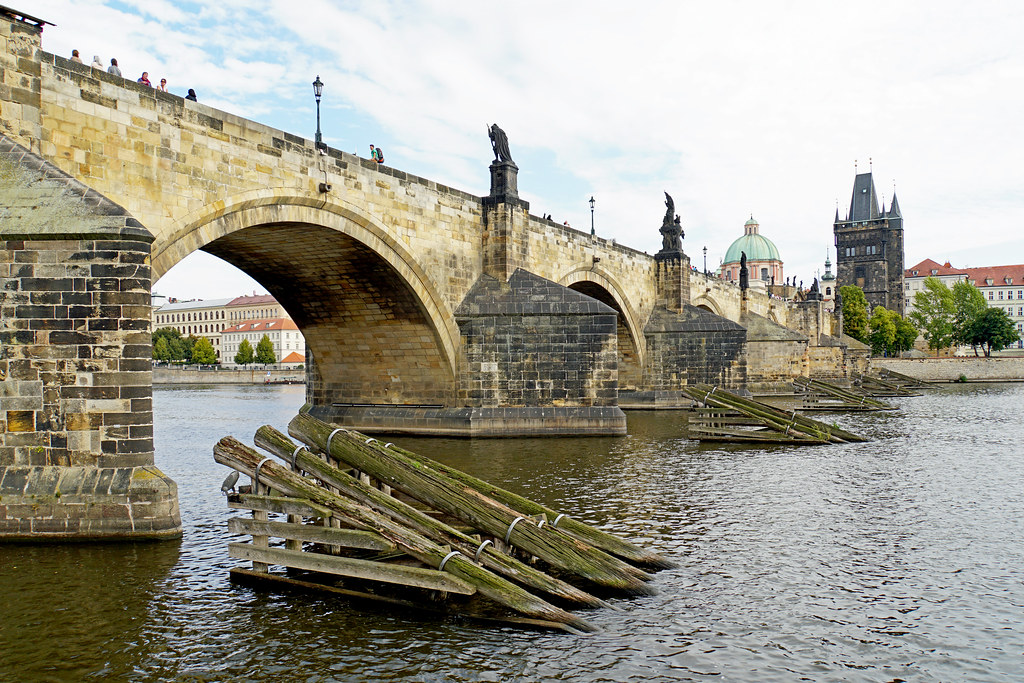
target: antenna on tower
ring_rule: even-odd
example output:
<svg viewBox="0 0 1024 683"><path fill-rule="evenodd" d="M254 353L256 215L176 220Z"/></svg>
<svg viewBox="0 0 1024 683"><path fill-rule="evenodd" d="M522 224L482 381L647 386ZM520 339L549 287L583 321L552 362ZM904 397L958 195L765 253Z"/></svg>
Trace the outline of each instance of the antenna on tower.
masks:
<svg viewBox="0 0 1024 683"><path fill-rule="evenodd" d="M855 174L857 173L858 167L858 160L855 159L854 162L855 170Z"/></svg>
<svg viewBox="0 0 1024 683"><path fill-rule="evenodd" d="M872 157L869 157L869 172L872 172L873 170L873 161Z"/></svg>

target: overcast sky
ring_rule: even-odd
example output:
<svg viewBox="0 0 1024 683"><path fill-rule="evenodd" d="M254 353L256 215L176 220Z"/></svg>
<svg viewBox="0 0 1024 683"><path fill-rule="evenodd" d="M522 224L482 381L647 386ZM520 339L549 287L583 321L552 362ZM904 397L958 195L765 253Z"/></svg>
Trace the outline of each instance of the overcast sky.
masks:
<svg viewBox="0 0 1024 683"><path fill-rule="evenodd" d="M895 188L904 218L907 268L928 257L963 267L1024 262L1021 118L1024 111L1024 2L834 2L808 1L518 2L219 0L215 2L23 0L15 7L57 24L44 30L43 49L66 56L77 47L85 60L117 58L126 77L167 77L173 93L195 88L201 102L311 139L315 130L314 76L324 80L322 127L327 144L366 157L369 143L382 145L388 165L480 195L488 194L491 151L484 125L496 122L507 132L519 173L519 191L532 210L589 231L589 197L595 199L597 233L652 254L659 249L664 190L672 194L685 231L684 248L699 269L707 245L709 268L717 265L751 214L780 249L786 274L809 283L833 249L832 219L848 210L855 172L873 169L877 189L889 205ZM157 292L181 298L233 296L259 287L215 258L199 254L184 261L156 285Z"/></svg>

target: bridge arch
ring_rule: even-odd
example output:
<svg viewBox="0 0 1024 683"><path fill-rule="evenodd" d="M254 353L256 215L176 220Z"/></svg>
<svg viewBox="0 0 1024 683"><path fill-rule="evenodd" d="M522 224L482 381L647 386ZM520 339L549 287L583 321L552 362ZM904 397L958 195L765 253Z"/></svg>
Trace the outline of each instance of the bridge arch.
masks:
<svg viewBox="0 0 1024 683"><path fill-rule="evenodd" d="M618 334L620 367L619 378L620 389L634 389L639 384L646 357L646 346L640 321L623 288L610 272L594 266L580 266L568 272L559 280L559 284L592 297L614 308L618 314Z"/></svg>
<svg viewBox="0 0 1024 683"><path fill-rule="evenodd" d="M158 239L151 252L154 282L191 252L201 249L238 267L265 286L288 311L302 331L315 360L316 372L308 378L307 394L317 403L330 402L385 404L447 404L456 391L459 334L449 307L425 270L409 250L387 230L382 221L344 200L282 195L262 189L216 203L179 221L163 240Z"/></svg>
<svg viewBox="0 0 1024 683"><path fill-rule="evenodd" d="M727 317L723 315L722 308L714 298L706 295L703 295L693 300L690 304L696 307L705 310L721 317Z"/></svg>

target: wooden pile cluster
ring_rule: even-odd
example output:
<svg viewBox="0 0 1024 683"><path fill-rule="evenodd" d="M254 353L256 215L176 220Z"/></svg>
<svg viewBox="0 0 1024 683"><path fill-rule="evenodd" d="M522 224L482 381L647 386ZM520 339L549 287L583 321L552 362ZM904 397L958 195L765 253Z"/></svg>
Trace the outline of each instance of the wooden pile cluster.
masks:
<svg viewBox="0 0 1024 683"><path fill-rule="evenodd" d="M866 439L836 426L823 423L799 414L796 410L786 411L755 400L743 397L710 385L696 384L683 389L694 401L693 416L690 421L688 434L690 438L705 441L776 443L807 445L830 443L862 442Z"/></svg>
<svg viewBox="0 0 1024 683"><path fill-rule="evenodd" d="M803 403L799 409L803 412L816 411L839 412L849 412L887 410L895 410L896 408L884 402L876 400L855 386L851 388L844 388L835 384L808 378L797 378L794 382L794 388L803 398Z"/></svg>
<svg viewBox="0 0 1024 683"><path fill-rule="evenodd" d="M921 396L921 390L928 387L919 381L899 373L883 370L879 376L865 375L859 375L854 378L854 385L869 395L886 397L901 396Z"/></svg>
<svg viewBox="0 0 1024 683"><path fill-rule="evenodd" d="M610 606L595 594L652 594L649 570L674 566L667 559L539 504L401 448L300 414L289 423L289 433L303 443L298 444L268 425L258 429L255 444L274 457L266 456L228 436L214 447L214 460L252 478L251 490L229 494L229 507L252 511L252 518L233 518L229 523L231 532L252 535L251 543L229 543L230 556L253 562L253 569L233 568L232 578L267 580L418 608L430 608L516 623L585 633L596 629L569 608ZM270 521L268 513L287 514L287 522ZM287 568L284 574L269 571L270 564Z"/></svg>

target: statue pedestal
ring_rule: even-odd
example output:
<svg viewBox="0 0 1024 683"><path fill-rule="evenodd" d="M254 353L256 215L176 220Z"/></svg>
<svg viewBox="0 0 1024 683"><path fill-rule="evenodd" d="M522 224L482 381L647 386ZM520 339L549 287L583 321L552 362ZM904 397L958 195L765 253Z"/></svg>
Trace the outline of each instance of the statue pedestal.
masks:
<svg viewBox="0 0 1024 683"><path fill-rule="evenodd" d="M490 164L491 183L490 192L487 199L497 202L514 203L508 200L518 200L517 175L519 169L515 163L510 161L495 161Z"/></svg>

